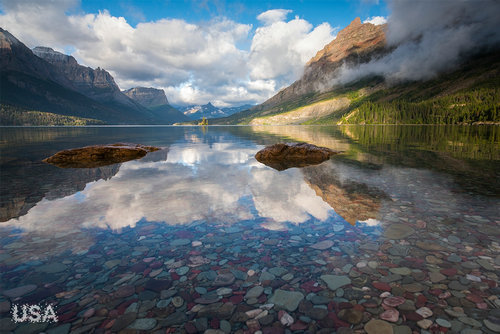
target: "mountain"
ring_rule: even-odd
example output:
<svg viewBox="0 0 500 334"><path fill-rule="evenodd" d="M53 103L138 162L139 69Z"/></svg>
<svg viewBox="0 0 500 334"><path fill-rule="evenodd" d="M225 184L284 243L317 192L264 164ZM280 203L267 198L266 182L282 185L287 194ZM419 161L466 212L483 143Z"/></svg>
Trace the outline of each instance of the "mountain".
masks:
<svg viewBox="0 0 500 334"><path fill-rule="evenodd" d="M169 124L173 122L166 115L154 112L134 101L121 92L111 75L106 71L100 68L96 69L79 65L75 59L46 47L37 47L32 51L6 30L0 28L0 107L0 124L7 125L73 125L96 124Z"/></svg>
<svg viewBox="0 0 500 334"><path fill-rule="evenodd" d="M330 82L337 74L340 67L345 64L351 66L369 61L378 54L382 54L386 51L385 44L385 33L386 25L374 25L370 23L362 24L359 16L344 29L338 33L337 37L316 54L306 65L303 76L290 86L282 90L277 94L262 104L259 108L262 110L271 108L284 102L288 102L297 99L304 95L318 92L326 89L331 86Z"/></svg>
<svg viewBox="0 0 500 334"><path fill-rule="evenodd" d="M122 92L130 98L144 106L149 108L167 104L169 103L164 91L160 89L141 87L135 87Z"/></svg>
<svg viewBox="0 0 500 334"><path fill-rule="evenodd" d="M44 60L34 55L31 50L23 44L7 31L0 28L0 102L2 109L0 114L3 125L16 124L16 120L30 116L29 113L34 110L43 112L44 118L55 118L56 120L62 116L73 116L87 124L102 123L103 115L109 115L110 119L120 115L95 101L75 91L70 81L55 67ZM43 121L29 124L50 124Z"/></svg>
<svg viewBox="0 0 500 334"><path fill-rule="evenodd" d="M120 107L124 106L142 112L144 111L142 107L122 93L110 73L101 68L93 69L79 64L74 57L60 53L48 47L42 47L38 46L31 50L33 53L56 67L68 80L74 89L84 95L92 99L105 104L116 105Z"/></svg>
<svg viewBox="0 0 500 334"><path fill-rule="evenodd" d="M169 104L164 91L160 89L141 87L136 87L122 92L130 98L150 110L157 118L168 119L170 123L183 122L191 120L178 110Z"/></svg>
<svg viewBox="0 0 500 334"><path fill-rule="evenodd" d="M386 25L375 25L368 23L362 23L358 17L348 26L338 33L337 37L316 54L305 66L304 73L301 78L263 103L248 110L223 118L212 120L211 124L343 124L369 124L373 123L402 124L449 124L483 122L500 122L500 92L500 46L476 50L453 69L440 73L429 80L388 82L381 76L368 75L351 81L341 78L342 70L366 65L387 55L388 60L397 46L388 46L386 42Z"/></svg>
<svg viewBox="0 0 500 334"><path fill-rule="evenodd" d="M22 43L7 31L0 28L0 70L3 72L10 71L22 73L42 79L52 81L68 87L71 86L71 82L65 78L66 77L55 68L46 64L48 63L38 57L34 57L33 53Z"/></svg>
<svg viewBox="0 0 500 334"><path fill-rule="evenodd" d="M210 103L203 105L197 105L181 106L177 107L178 109L191 119L194 120L202 119L204 117L208 119L215 118L226 117L244 110L248 110L254 106L247 104L243 105L234 107L216 107Z"/></svg>

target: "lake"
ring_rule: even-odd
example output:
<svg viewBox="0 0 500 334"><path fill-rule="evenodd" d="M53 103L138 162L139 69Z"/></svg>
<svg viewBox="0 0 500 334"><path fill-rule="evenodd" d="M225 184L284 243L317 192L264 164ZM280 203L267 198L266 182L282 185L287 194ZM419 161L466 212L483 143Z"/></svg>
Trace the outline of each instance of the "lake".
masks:
<svg viewBox="0 0 500 334"><path fill-rule="evenodd" d="M369 333L410 333L414 330L466 332L497 332L500 327L500 288L500 126L377 126L135 127L4 127L0 129L0 266L1 270L0 327L7 331L62 333L115 332L202 333L210 329L231 333L286 333L349 333L360 328ZM64 149L126 141L163 148L138 160L97 168L63 169L43 163L42 159ZM343 152L318 165L277 171L258 162L253 155L262 148L275 143L303 141ZM11 308L25 304L52 305L57 315L57 322L13 322Z"/></svg>

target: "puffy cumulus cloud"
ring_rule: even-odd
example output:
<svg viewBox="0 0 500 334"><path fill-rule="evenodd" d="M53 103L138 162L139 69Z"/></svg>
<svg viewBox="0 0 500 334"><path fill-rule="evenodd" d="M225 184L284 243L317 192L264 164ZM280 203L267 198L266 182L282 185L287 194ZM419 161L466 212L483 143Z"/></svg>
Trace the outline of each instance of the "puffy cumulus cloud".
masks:
<svg viewBox="0 0 500 334"><path fill-rule="evenodd" d="M272 23L283 21L285 20L288 14L292 12L291 10L283 9L273 9L262 13L257 16L257 19L267 25L274 24Z"/></svg>
<svg viewBox="0 0 500 334"><path fill-rule="evenodd" d="M277 90L289 84L299 78L307 61L314 56L316 52L322 48L334 38L334 30L328 23L324 23L314 28L308 21L296 17L289 21L285 21L286 11L283 15L279 16L275 14L272 15L274 22L269 17L265 26L257 28L252 41L249 58L250 72L250 78L257 81L261 80L265 80Z"/></svg>
<svg viewBox="0 0 500 334"><path fill-rule="evenodd" d="M73 232L85 228L98 228L118 230L128 226L134 227L141 219L175 225L186 224L201 220L211 222L228 224L257 217L267 218L270 228L281 226L287 222L302 223L313 217L324 221L333 214L333 210L305 183L302 175L296 168L285 172L277 172L257 162L254 157L257 148L253 146L240 146L233 143L215 143L211 145L198 142L200 137L189 139L190 145L172 145L169 149L167 157L159 161L137 160L122 164L118 173L109 180L101 180L87 184L84 190L73 195L53 200L43 199L25 215L1 224L21 228L26 231L47 234L58 232ZM275 185L284 183L288 184L285 191Z"/></svg>
<svg viewBox="0 0 500 334"><path fill-rule="evenodd" d="M252 177L249 185L252 192L255 206L261 217L270 217L276 223L282 223L289 222L298 224L307 220L312 216L322 221L326 220L331 212L331 207L317 196L313 189L304 182L301 172L297 169L290 169L282 173L278 173L268 168L257 168L252 171ZM277 187L276 184L286 184L286 187Z"/></svg>
<svg viewBox="0 0 500 334"><path fill-rule="evenodd" d="M479 51L490 48L498 48L500 41L500 31L498 27L498 18L500 14L500 2L495 0L470 1L466 0L448 1L416 1L395 0L388 2L391 13L388 20L387 42L394 50L386 56L354 68L344 67L337 81L341 83L348 82L368 74L382 75L390 82L408 80L424 80L432 78L445 71L452 70L467 57Z"/></svg>
<svg viewBox="0 0 500 334"><path fill-rule="evenodd" d="M373 16L363 21L363 23L370 23L376 25L381 25L387 23L387 19L385 17L381 16Z"/></svg>
<svg viewBox="0 0 500 334"><path fill-rule="evenodd" d="M275 94L277 90L298 78L304 65L316 52L333 39L333 29L326 23L314 27L306 21L296 18L287 22L285 17L292 11L284 9L273 9L257 16L264 26L256 28L254 36L251 25L239 23L224 17L217 17L208 22L191 23L178 19L163 19L152 22L142 22L133 27L125 18L112 16L107 10L90 14L81 12L78 0L37 1L33 0L4 0L2 4L1 22L3 27L30 47L41 45L52 47L60 51L74 50L73 55L81 63L87 66L103 68L111 72L121 89L126 89L136 86L150 86L164 89L171 102L181 104L199 104L211 101L218 105L232 105L261 102ZM237 45L251 45L251 50L243 49Z"/></svg>
<svg viewBox="0 0 500 334"><path fill-rule="evenodd" d="M4 0L0 3L0 7L4 13L0 17L0 21L3 28L8 30L24 43L31 47L37 46L43 43L63 51L65 46L74 44L76 36L79 42L98 42L98 37L90 30L85 28L85 23L92 19L96 15L80 15L78 16L66 15L66 12L76 8L79 4L79 0L62 0L44 1L22 0Z"/></svg>

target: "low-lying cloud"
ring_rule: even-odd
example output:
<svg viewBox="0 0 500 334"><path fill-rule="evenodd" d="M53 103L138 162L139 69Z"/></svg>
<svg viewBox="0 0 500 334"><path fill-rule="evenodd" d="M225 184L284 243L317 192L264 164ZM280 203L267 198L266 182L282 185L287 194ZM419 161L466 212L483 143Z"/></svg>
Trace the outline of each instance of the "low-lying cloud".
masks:
<svg viewBox="0 0 500 334"><path fill-rule="evenodd" d="M454 69L468 56L484 49L499 46L500 38L500 29L498 29L498 19L500 15L500 2L495 0L486 0L476 1L468 0L446 1L414 1L394 0L388 3L391 13L388 19L387 36L388 46L394 48L392 52L383 57L353 68L345 65L334 83L345 83L367 75L383 75L389 83L410 80L424 80L432 78L440 73Z"/></svg>
<svg viewBox="0 0 500 334"><path fill-rule="evenodd" d="M86 66L103 68L111 72L121 89L126 89L137 86L150 86L164 89L170 102L182 104L194 104L211 102L221 106L233 104L256 103L262 102L300 77L304 65L316 52L333 39L335 30L326 22L315 27L307 21L298 17L288 20L291 9L272 9L257 15L261 26L256 27L239 23L222 16L214 18L208 22L191 23L184 20L167 18L152 22L140 22L134 27L122 17L115 17L105 10L98 13L82 13L76 0L37 1L33 0L4 0L1 5L3 13L0 17L2 27L10 32L31 48L40 45L52 47L60 51L70 50L77 60ZM240 45L251 45L250 51Z"/></svg>

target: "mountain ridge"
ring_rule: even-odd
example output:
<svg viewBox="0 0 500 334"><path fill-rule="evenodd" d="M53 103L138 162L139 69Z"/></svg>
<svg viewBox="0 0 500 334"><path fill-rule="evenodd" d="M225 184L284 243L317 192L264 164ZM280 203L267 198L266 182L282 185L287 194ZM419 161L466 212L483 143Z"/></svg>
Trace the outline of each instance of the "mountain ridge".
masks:
<svg viewBox="0 0 500 334"><path fill-rule="evenodd" d="M110 73L100 68L94 69L80 65L72 56L65 55L47 47L35 48L38 56L15 37L4 29L0 27L0 83L2 88L0 92L0 125L73 125L96 124L173 124L169 113L161 110L151 110L134 101L122 93Z"/></svg>
<svg viewBox="0 0 500 334"><path fill-rule="evenodd" d="M74 57L60 53L48 47L39 47L32 48L32 53L58 68L71 83L75 90L88 97L99 102L107 104L114 104L123 105L136 110L140 112L144 112L143 107L121 92L110 73L105 70L100 68L94 69L79 64Z"/></svg>

